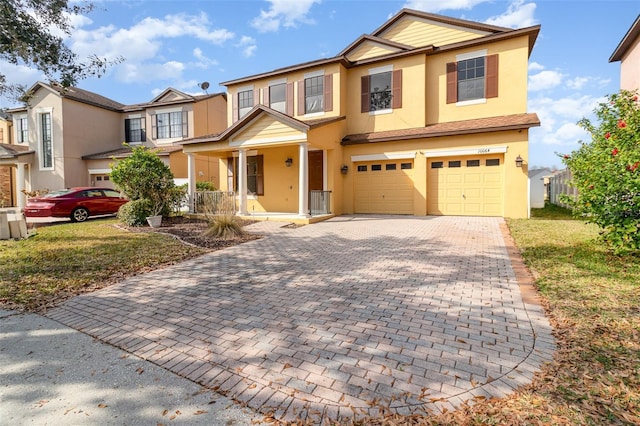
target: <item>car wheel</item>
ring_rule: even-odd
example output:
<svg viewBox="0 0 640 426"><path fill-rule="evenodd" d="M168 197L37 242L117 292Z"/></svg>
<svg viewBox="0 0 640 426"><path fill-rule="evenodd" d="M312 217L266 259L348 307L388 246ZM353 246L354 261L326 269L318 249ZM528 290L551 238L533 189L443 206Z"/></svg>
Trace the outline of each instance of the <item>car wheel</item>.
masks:
<svg viewBox="0 0 640 426"><path fill-rule="evenodd" d="M89 216L89 213L87 209L83 207L79 207L75 209L71 213L70 217L73 222L82 222L86 221Z"/></svg>

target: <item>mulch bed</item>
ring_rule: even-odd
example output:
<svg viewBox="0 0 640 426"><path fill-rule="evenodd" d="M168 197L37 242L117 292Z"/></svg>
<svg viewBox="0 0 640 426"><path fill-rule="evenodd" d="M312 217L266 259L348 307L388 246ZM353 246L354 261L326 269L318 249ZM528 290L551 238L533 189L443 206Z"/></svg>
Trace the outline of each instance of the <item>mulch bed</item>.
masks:
<svg viewBox="0 0 640 426"><path fill-rule="evenodd" d="M247 233L242 236L228 240L209 237L203 235L208 226L208 222L204 220L180 216L163 218L161 227L157 228L152 228L147 226L137 227L125 227L132 232L156 232L168 234L176 238L185 243L211 250L217 250L261 238L259 235ZM243 227L256 222L241 220L240 222Z"/></svg>

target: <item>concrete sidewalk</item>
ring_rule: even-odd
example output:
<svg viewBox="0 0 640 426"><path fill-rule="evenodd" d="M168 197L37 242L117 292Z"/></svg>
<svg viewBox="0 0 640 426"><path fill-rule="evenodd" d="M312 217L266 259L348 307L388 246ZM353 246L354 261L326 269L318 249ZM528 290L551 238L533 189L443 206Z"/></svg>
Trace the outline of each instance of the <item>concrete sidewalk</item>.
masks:
<svg viewBox="0 0 640 426"><path fill-rule="evenodd" d="M39 315L0 310L0 425L59 425L63 424L84 425L158 425L162 424L215 425L255 425L260 416L247 409L243 409L225 397L205 389L191 381L82 333Z"/></svg>

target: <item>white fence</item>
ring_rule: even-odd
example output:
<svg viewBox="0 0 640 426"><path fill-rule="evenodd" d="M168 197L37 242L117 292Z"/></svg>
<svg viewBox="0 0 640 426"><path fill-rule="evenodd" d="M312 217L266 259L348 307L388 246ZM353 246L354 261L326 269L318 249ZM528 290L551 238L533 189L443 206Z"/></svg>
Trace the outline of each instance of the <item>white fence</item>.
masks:
<svg viewBox="0 0 640 426"><path fill-rule="evenodd" d="M553 174L549 179L549 201L554 204L567 208L571 207L560 199L560 195L567 195L575 199L578 195L577 188L571 185L572 175L569 169L564 169L566 170L559 171Z"/></svg>

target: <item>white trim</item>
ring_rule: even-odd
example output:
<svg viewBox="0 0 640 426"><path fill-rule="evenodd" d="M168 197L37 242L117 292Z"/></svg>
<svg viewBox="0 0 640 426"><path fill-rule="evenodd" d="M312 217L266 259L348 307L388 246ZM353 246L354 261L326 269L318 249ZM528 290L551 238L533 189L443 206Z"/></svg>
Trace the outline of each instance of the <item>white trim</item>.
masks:
<svg viewBox="0 0 640 426"><path fill-rule="evenodd" d="M254 85L248 85L246 86L242 86L238 88L236 94L242 92L249 91L253 91L254 89Z"/></svg>
<svg viewBox="0 0 640 426"><path fill-rule="evenodd" d="M437 150L426 150L422 151L423 155L428 158L433 157L446 157L455 156L478 155L488 155L502 153L506 153L508 148L507 146L498 146L494 147L487 147L467 148L459 149Z"/></svg>
<svg viewBox="0 0 640 426"><path fill-rule="evenodd" d="M56 161L54 142L54 126L53 107L40 107L33 110L36 114L36 141L37 147L36 151L39 158L38 165L40 171L51 171L55 170L55 159ZM43 166L44 159L43 150L42 115L49 114L50 125L51 151L51 166L47 167Z"/></svg>
<svg viewBox="0 0 640 426"><path fill-rule="evenodd" d="M143 118L142 114L130 114L125 118L130 119L138 119Z"/></svg>
<svg viewBox="0 0 640 426"><path fill-rule="evenodd" d="M109 174L113 171L112 170L111 168L104 168L102 169L88 169L89 174Z"/></svg>
<svg viewBox="0 0 640 426"><path fill-rule="evenodd" d="M483 104L487 102L487 98L477 98L479 99L474 99L463 101L456 102L456 107L467 106L472 105Z"/></svg>
<svg viewBox="0 0 640 426"><path fill-rule="evenodd" d="M304 133L301 135L297 135L276 137L259 139L241 140L237 141L232 139L229 140L229 146L235 147L239 147L247 145L259 145L279 143L306 142L308 137Z"/></svg>
<svg viewBox="0 0 640 426"><path fill-rule="evenodd" d="M282 79L278 79L270 81L269 81L268 85L269 87L272 86L284 84L288 83L286 78L280 78Z"/></svg>
<svg viewBox="0 0 640 426"><path fill-rule="evenodd" d="M246 150L247 156L254 156L258 155L258 150ZM232 157L237 158L239 155L239 151L233 151L232 153Z"/></svg>
<svg viewBox="0 0 640 426"><path fill-rule="evenodd" d="M357 155L351 156L351 162L376 161L407 159L415 159L417 152L392 152L388 153L365 155Z"/></svg>
<svg viewBox="0 0 640 426"><path fill-rule="evenodd" d="M25 144L29 144L29 121L27 113L22 114L18 114L12 116L12 126L14 130L13 133L15 143L19 145ZM22 119L26 119L27 129L27 133L26 140L20 141L18 137L18 131L17 121Z"/></svg>
<svg viewBox="0 0 640 426"><path fill-rule="evenodd" d="M393 64L389 65L368 69L368 75L373 75L382 73L387 72L392 72L393 70Z"/></svg>
<svg viewBox="0 0 640 426"><path fill-rule="evenodd" d="M456 55L456 62L481 57L486 57L488 52L487 49L481 49L481 50L465 53Z"/></svg>
<svg viewBox="0 0 640 426"><path fill-rule="evenodd" d="M153 109L153 113L157 115L160 114L171 113L178 112L182 112L186 110L182 107L178 107L176 108L169 108L163 109L157 108Z"/></svg>
<svg viewBox="0 0 640 426"><path fill-rule="evenodd" d="M325 115L325 112L323 111L321 112L319 112L304 114L303 118L313 118L323 116Z"/></svg>
<svg viewBox="0 0 640 426"><path fill-rule="evenodd" d="M303 79L311 78L316 77L324 76L325 73L324 70L318 70L320 71L316 71L307 73L304 74Z"/></svg>
<svg viewBox="0 0 640 426"><path fill-rule="evenodd" d="M371 116L389 114L393 113L393 108L388 108L388 109L372 111L369 111L369 115Z"/></svg>

